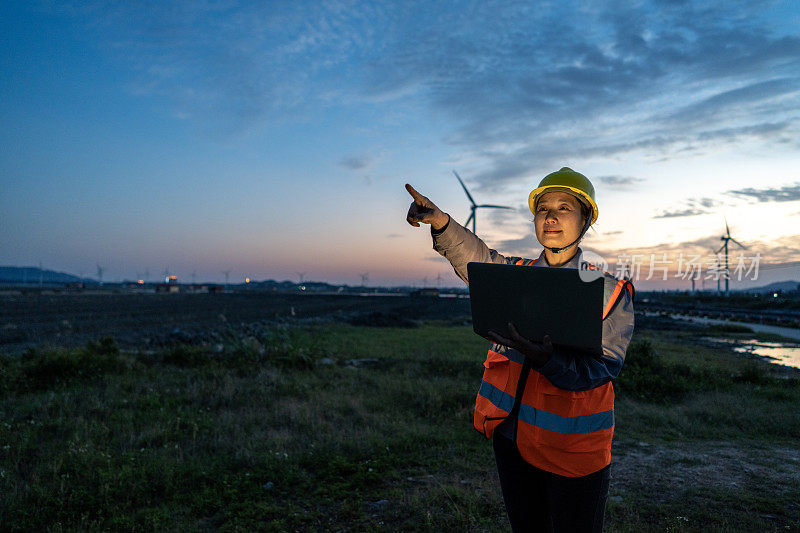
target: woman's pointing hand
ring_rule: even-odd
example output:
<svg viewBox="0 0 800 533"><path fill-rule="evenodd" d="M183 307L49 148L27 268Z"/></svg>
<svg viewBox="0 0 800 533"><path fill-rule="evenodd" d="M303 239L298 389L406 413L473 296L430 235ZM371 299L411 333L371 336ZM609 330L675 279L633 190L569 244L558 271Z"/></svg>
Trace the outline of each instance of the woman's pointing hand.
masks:
<svg viewBox="0 0 800 533"><path fill-rule="evenodd" d="M419 227L420 223L430 224L434 230L439 230L446 226L449 221L449 215L443 212L431 201L426 197L417 192L409 183L404 186L414 200L411 204L406 219L408 223L415 227Z"/></svg>

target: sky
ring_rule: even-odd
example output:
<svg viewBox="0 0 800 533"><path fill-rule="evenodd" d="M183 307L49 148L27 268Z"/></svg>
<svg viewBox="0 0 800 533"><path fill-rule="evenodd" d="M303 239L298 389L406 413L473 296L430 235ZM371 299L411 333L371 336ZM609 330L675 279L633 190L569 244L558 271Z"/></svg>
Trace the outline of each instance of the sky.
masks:
<svg viewBox="0 0 800 533"><path fill-rule="evenodd" d="M732 288L800 278L800 5L796 1L476 2L84 2L2 2L0 11L0 265L34 266L95 278L100 264L104 280L154 279L168 271L183 280L212 281L254 279L303 279L357 285L368 272L370 285L462 285L447 262L433 250L429 231L404 222L411 199L402 186L408 182L463 224L470 206L452 171L459 173L478 203L502 204L514 210L478 210L477 235L505 255L537 257L542 249L534 235L526 197L545 175L566 165L588 176L595 186L600 217L581 244L587 256L615 267L626 261L641 265L637 288L689 288L691 282L676 269L693 256L707 277L728 222L732 236L746 248L730 243L731 265L748 265L751 277L732 281ZM697 280L698 288L717 284L710 278Z"/></svg>

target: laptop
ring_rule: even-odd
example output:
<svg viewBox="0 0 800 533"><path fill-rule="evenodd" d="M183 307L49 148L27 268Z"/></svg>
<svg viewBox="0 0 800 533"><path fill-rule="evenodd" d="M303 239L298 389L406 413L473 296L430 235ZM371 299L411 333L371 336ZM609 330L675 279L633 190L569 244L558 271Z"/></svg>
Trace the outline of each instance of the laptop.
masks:
<svg viewBox="0 0 800 533"><path fill-rule="evenodd" d="M507 323L512 322L522 337L541 343L545 334L549 335L554 345L593 357L602 357L602 317L604 290L604 281L602 276L590 281L581 280L578 269L566 268L521 266L490 263L470 262L467 266L471 307L474 331L483 337L491 330L510 339Z"/></svg>

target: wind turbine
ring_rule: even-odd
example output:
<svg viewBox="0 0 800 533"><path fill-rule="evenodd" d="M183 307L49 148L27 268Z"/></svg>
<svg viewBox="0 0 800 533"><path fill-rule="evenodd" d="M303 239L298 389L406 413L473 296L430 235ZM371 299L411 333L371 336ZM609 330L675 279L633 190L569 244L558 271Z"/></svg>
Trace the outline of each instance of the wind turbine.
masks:
<svg viewBox="0 0 800 533"><path fill-rule="evenodd" d="M453 172L467 195L471 204L469 216L463 226L468 228L470 220L472 221L472 233L475 233L475 213L479 208L484 207L499 209L514 209L513 207L509 207L505 205L484 204L478 205L472 197L462 179L455 170Z"/></svg>
<svg viewBox="0 0 800 533"><path fill-rule="evenodd" d="M231 271L229 268L229 270L223 271L220 272L225 275L225 289L227 292L229 280L229 276Z"/></svg>
<svg viewBox="0 0 800 533"><path fill-rule="evenodd" d="M296 272L299 278L299 284L301 284L304 282L304 278L307 273L308 272Z"/></svg>
<svg viewBox="0 0 800 533"><path fill-rule="evenodd" d="M477 205L463 181L455 170L453 170L454 175L456 176L471 203L471 208L470 206L471 213L464 225L465 227L469 226L470 221L472 221L472 232L476 234L476 212L478 208L489 208L512 209L512 207L489 204L485 204Z"/></svg>
<svg viewBox="0 0 800 533"><path fill-rule="evenodd" d="M725 280L725 295L728 296L729 292L729 275L728 252L728 245L729 241L732 241L743 249L747 249L748 248L731 237L729 227L725 216L725 224L726 234L719 238L725 242L720 249L716 251L717 254L724 249L724 258Z"/></svg>
<svg viewBox="0 0 800 533"><path fill-rule="evenodd" d="M716 278L717 286L717 294L718 296L721 292L720 287L720 263L719 250L714 250L714 252L716 259L716 266L717 280Z"/></svg>
<svg viewBox="0 0 800 533"><path fill-rule="evenodd" d="M102 267L98 264L96 264L97 269L97 273L99 284L102 285L102 277L104 269L103 267Z"/></svg>
<svg viewBox="0 0 800 533"><path fill-rule="evenodd" d="M362 283L362 286L366 286L367 281L369 281L369 273L367 272L360 274L361 279Z"/></svg>

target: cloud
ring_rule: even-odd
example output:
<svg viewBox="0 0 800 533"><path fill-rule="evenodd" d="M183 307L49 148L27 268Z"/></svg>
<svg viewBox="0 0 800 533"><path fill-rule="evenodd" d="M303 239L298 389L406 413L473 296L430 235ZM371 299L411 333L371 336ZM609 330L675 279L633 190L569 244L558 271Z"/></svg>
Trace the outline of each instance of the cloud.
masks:
<svg viewBox="0 0 800 533"><path fill-rule="evenodd" d="M492 225L499 226L506 226L519 224L532 220L533 215L527 205L523 206L516 206L512 209L491 209L493 208L478 209L478 216L483 220L488 220Z"/></svg>
<svg viewBox="0 0 800 533"><path fill-rule="evenodd" d="M608 158L635 152L654 158L764 142L796 144L797 120L790 117L800 109L796 65L800 55L800 37L782 35L752 6L738 2L735 10L691 3L640 2L634 7L600 9L588 3L571 4L572 8L547 7L529 11L518 5L507 10L483 3L450 23L457 31L432 43L431 35L437 35L423 18L408 34L403 46L387 47L387 60L377 75L389 88L411 77L419 88L418 95L456 126L446 141L484 161L475 179L488 188L499 188L538 176L569 161L600 157Z"/></svg>
<svg viewBox="0 0 800 533"><path fill-rule="evenodd" d="M366 169L370 167L372 163L372 159L367 156L350 156L342 158L339 162L339 165L348 169L353 170L362 170Z"/></svg>
<svg viewBox="0 0 800 533"><path fill-rule="evenodd" d="M761 202L787 202L800 200L800 182L778 188L749 188L726 191L724 194L734 197L748 200L752 203ZM715 208L723 205L723 202L707 197L701 198L691 198L686 201L686 206L662 211L652 217L653 219L685 217L713 213Z"/></svg>
<svg viewBox="0 0 800 533"><path fill-rule="evenodd" d="M598 254L615 267L622 259L640 265L640 279L645 279L650 272L651 264L657 268L666 256L669 277L676 275L680 262L684 265L690 260L702 264L702 276L708 275L708 268L717 264L718 258L716 252L721 246L719 236L710 235L696 239L675 243L664 243L643 247L627 247L623 249L602 248L594 246L584 247ZM797 272L797 265L800 260L800 235L793 235L779 238L773 241L753 241L743 242L748 248L742 249L732 245L729 249L729 260L732 271L741 260L748 266L757 260L763 270L783 269L793 266L792 270L787 269L787 273ZM662 272L654 268L653 272L656 277L661 276ZM716 282L711 279L707 284Z"/></svg>
<svg viewBox="0 0 800 533"><path fill-rule="evenodd" d="M497 243L497 250L504 255L508 256L531 257L534 253L534 257L538 257L538 255L541 250L541 245L536 238L534 232L520 238L504 240Z"/></svg>
<svg viewBox="0 0 800 533"><path fill-rule="evenodd" d="M314 120L326 109L389 105L393 111L411 108L442 125L444 140L474 162L476 180L489 190L541 175L568 162L637 152L653 158L761 142L797 144L798 135L800 38L795 29L783 30L757 4L741 1L724 3L647 1L603 6L587 0L547 4L478 2L432 5L428 2L379 3L325 2L257 3L76 3L75 8L89 30L104 37L103 46L139 71L138 90L172 99L179 114L190 120L228 121L232 129L288 119Z"/></svg>
<svg viewBox="0 0 800 533"><path fill-rule="evenodd" d="M705 210L697 208L688 208L688 209L668 211L664 211L659 214L652 217L653 218L671 218L693 216L708 213Z"/></svg>
<svg viewBox="0 0 800 533"><path fill-rule="evenodd" d="M375 50L374 44L380 39L381 25L390 23L379 6L348 6L346 2L293 2L289 4L237 2L172 2L167 4L150 0L128 4L89 0L62 7L63 11L77 19L88 38L95 38L98 48L139 74L129 89L139 94L164 97L173 103L175 115L197 122L225 126L223 133L245 130L268 121L319 120L318 110L347 101L354 93L354 83L346 81L359 79L360 63Z"/></svg>
<svg viewBox="0 0 800 533"><path fill-rule="evenodd" d="M778 188L763 188L759 189L753 188L748 188L728 191L727 194L744 198L756 202L787 202L800 200L800 182Z"/></svg>
<svg viewBox="0 0 800 533"><path fill-rule="evenodd" d="M754 82L737 88L723 91L708 97L697 102L671 112L667 118L683 125L707 123L710 119L716 119L721 115L742 114L743 110L761 103L784 96L798 94L799 78L781 78L771 80Z"/></svg>
<svg viewBox="0 0 800 533"><path fill-rule="evenodd" d="M634 185L643 181L645 179L625 176L617 176L614 175L610 176L601 176L596 179L614 189L625 190L630 189Z"/></svg>
<svg viewBox="0 0 800 533"><path fill-rule="evenodd" d="M719 201L706 197L698 198L689 199L685 202L688 207L662 211L658 214L653 216L654 219L663 218L671 218L693 216L711 213L713 208L722 205Z"/></svg>

